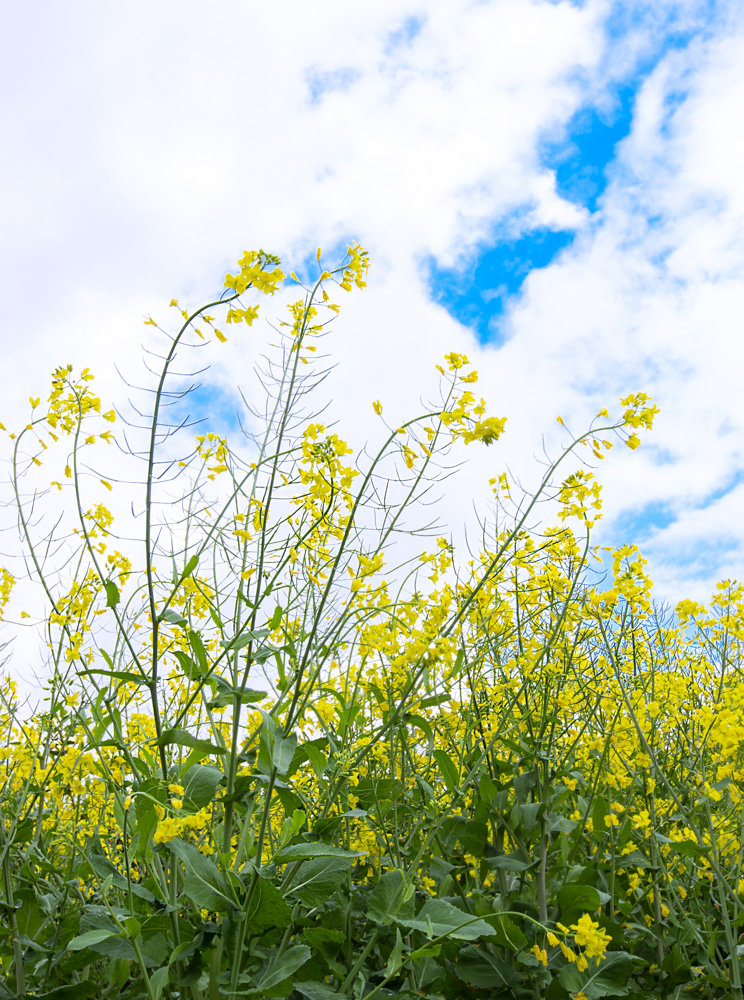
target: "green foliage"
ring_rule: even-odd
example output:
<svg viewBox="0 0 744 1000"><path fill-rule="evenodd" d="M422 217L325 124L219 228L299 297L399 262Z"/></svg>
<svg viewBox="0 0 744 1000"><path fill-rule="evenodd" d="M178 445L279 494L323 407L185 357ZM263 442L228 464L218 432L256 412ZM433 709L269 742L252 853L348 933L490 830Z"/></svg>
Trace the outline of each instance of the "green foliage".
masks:
<svg viewBox="0 0 744 1000"><path fill-rule="evenodd" d="M138 549L114 534L114 516L103 503L85 500L84 449L113 439L89 374L57 369L45 413L34 399L31 422L12 440L13 492L28 560L48 603L49 685L43 710L23 719L8 681L0 721L0 945L1 997L240 998L551 998L740 996L742 789L744 785L744 690L739 673L744 617L743 588L723 583L710 608L681 601L678 621L664 620L653 607L642 557L633 545L613 553L612 585L599 591L588 578L589 532L601 509L600 486L584 467L560 479L557 468L586 447L598 459L619 439L634 449L657 411L643 393L626 397L616 421L605 412L549 468L535 494L514 502L506 475L491 480L498 519L484 528L483 550L461 567L445 537L397 567L385 562L397 534L464 445L494 443L505 427L470 390L478 379L463 354L446 355L440 401L402 425L387 426L378 401L382 441L372 458L345 465L351 447L303 410L323 375L313 364L323 311L338 312L326 288L364 287L367 254L356 245L337 269L324 271L289 312L275 366L266 377L265 418L254 420L245 457L209 429L178 465L171 441L184 429L161 419L178 354L210 333L225 341L209 311L227 308L226 323L253 323L259 309L239 297L274 293L284 279L278 259L263 251L247 252L225 283L230 293L189 315L165 351L144 448L144 515ZM55 490L66 499L59 523L41 528L35 477L62 443L70 452ZM528 531L538 501L557 499L560 528ZM180 468L181 506L164 487L173 468ZM1 570L0 603L11 608L12 574Z"/></svg>

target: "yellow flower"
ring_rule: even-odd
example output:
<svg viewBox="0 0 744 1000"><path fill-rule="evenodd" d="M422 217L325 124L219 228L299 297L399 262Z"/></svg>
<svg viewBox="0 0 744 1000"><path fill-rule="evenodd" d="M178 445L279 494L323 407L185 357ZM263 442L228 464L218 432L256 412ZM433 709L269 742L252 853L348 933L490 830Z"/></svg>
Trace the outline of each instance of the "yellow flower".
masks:
<svg viewBox="0 0 744 1000"><path fill-rule="evenodd" d="M589 914L583 914L576 924L571 925L571 929L574 933L574 939L576 944L583 947L586 954L590 957L596 957L598 962L603 958L612 938L600 926L597 922L593 921ZM581 967L580 962L577 962L577 967Z"/></svg>
<svg viewBox="0 0 744 1000"><path fill-rule="evenodd" d="M532 952L540 963L547 967L548 963L548 959L546 950L541 948L536 944L531 947Z"/></svg>
<svg viewBox="0 0 744 1000"><path fill-rule="evenodd" d="M173 817L167 817L159 822L155 831L153 838L156 843L165 843L179 836L182 829L182 825L181 821Z"/></svg>

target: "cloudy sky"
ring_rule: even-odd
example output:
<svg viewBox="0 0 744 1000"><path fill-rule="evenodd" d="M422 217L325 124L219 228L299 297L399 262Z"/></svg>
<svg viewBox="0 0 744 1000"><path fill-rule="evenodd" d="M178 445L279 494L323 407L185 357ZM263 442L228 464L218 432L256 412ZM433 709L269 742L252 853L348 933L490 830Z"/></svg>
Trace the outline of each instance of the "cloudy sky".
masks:
<svg viewBox="0 0 744 1000"><path fill-rule="evenodd" d="M508 416L508 432L495 447L479 450L456 492L443 498L442 517L456 534L488 479L509 465L528 487L540 479L543 449L555 457L564 438L556 416L580 433L599 409L633 390L651 393L663 412L639 451L614 450L601 468L606 512L595 539L608 544L640 543L661 601L708 597L717 579L742 576L744 560L744 418L742 325L744 314L744 9L738 0L426 0L377 0L369 4L170 0L114 4L28 0L2 9L0 231L3 368L0 419L8 428L26 423L28 396L45 394L50 369L67 362L96 371L98 389L117 406L127 397L114 365L141 381L140 348L148 314L167 325L171 296L195 307L215 292L243 249L264 247L301 273L321 245L330 258L356 240L372 255L368 289L343 300L344 311L326 345L339 366L326 386L344 436L358 444L376 433L370 402L379 398L394 423L437 387L434 366L448 350L465 351L476 366L491 413ZM249 386L251 364L273 333L255 326L210 349L211 370L194 404L230 423L238 385ZM265 305L267 317L281 312L279 295Z"/></svg>

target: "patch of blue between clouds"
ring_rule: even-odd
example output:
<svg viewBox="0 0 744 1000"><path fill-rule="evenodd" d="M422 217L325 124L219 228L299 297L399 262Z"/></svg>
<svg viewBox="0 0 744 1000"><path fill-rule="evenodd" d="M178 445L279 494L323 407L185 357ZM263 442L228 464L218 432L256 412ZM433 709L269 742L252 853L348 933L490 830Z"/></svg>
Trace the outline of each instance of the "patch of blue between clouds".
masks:
<svg viewBox="0 0 744 1000"><path fill-rule="evenodd" d="M606 90L602 104L589 102L578 108L559 135L544 135L537 148L542 165L554 173L557 192L566 200L584 208L592 217L601 211L601 200L611 176L618 144L630 133L636 96L648 75L668 51L684 48L705 26L706 11L716 3L703 3L697 22L686 21L684 30L676 28L674 10L661 25L658 13L636 4L619 5L610 16L605 27L609 46L622 46L628 33L642 31L647 20L649 33L659 39L636 66L632 75ZM499 346L504 340L499 320L533 271L550 265L575 238L574 230L550 230L540 226L514 236L513 223L526 215L523 208L494 228L495 241L480 245L463 263L451 268L441 268L432 256L423 261L430 296L457 320L474 330L480 342ZM674 112L687 96L682 86L666 95L662 131L668 127Z"/></svg>
<svg viewBox="0 0 744 1000"><path fill-rule="evenodd" d="M558 141L543 140L540 149L541 162L554 172L557 193L566 200L584 207L591 213L596 211L599 198L605 191L608 180L608 165L613 161L616 145L630 133L633 106L640 82L635 80L633 84L619 88L614 96L614 105L611 111L604 111L588 106L580 108L568 123L567 137Z"/></svg>
<svg viewBox="0 0 744 1000"><path fill-rule="evenodd" d="M409 47L416 38L421 32L425 22L423 18L411 16L404 20L401 26L388 35L384 49L385 55L389 56L393 54L402 47Z"/></svg>
<svg viewBox="0 0 744 1000"><path fill-rule="evenodd" d="M573 241L575 233L571 231L553 231L543 227L516 238L499 241L493 246L480 252L462 268L449 269L439 267L433 257L426 258L427 278L430 296L462 324L475 329L481 342L494 342L495 324L504 311L509 299L519 292L528 274L536 268L544 267L551 263L559 252Z"/></svg>
<svg viewBox="0 0 744 1000"><path fill-rule="evenodd" d="M360 76L360 72L352 67L342 67L332 70L309 69L305 75L309 97L309 104L318 105L328 93L343 92L349 89Z"/></svg>
<svg viewBox="0 0 744 1000"><path fill-rule="evenodd" d="M164 420L171 424L178 424L186 420L186 432L194 436L211 432L224 436L233 434L239 429L238 414L243 406L240 397L208 383L203 383L181 397L174 399L173 403L165 408L163 415Z"/></svg>
<svg viewBox="0 0 744 1000"><path fill-rule="evenodd" d="M654 534L668 527L676 521L676 515L671 509L669 504L660 501L652 502L637 510L624 512L614 520L612 531L612 542L617 546L635 543L642 547L642 543L652 538Z"/></svg>

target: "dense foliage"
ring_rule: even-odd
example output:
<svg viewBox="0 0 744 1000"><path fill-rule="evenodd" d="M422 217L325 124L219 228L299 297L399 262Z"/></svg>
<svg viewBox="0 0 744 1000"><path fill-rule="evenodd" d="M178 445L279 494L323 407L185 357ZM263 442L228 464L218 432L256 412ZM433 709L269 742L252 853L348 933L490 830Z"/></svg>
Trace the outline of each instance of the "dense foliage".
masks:
<svg viewBox="0 0 744 1000"><path fill-rule="evenodd" d="M46 405L36 399L28 425L12 439L12 489L28 565L47 597L48 690L40 709L24 715L7 678L0 724L0 954L5 996L162 998L287 997L553 998L741 996L739 930L744 922L742 860L744 588L724 581L707 608L682 600L673 616L655 609L641 553L632 545L611 553L611 580L591 576L590 530L602 507L599 486L583 457L599 461L617 441L635 447L657 411L643 393L625 398L616 419L603 410L548 470L534 496L519 496L504 474L493 476L481 550L459 563L447 538L427 536L414 558L390 565L396 537L414 538L420 503L464 445L490 445L505 427L473 393L477 376L463 355L449 354L440 369L441 399L401 426L388 427L378 402L382 441L374 455L358 454L305 408L324 375L314 352L336 289L365 285L367 254L355 245L338 268L320 273L280 328L281 342L264 372L266 410L252 414L244 457L213 430L198 435L192 455L179 459L173 443L189 429L163 419L177 357L200 341L225 338L210 310L232 323L255 322L258 294L272 294L285 280L277 259L261 251L245 253L220 299L189 315L168 342L154 395L139 487L92 475L83 457L116 440L87 372L57 369ZM141 507L139 543L117 536L108 496L126 512L131 498ZM538 533L529 526L542 499L554 502L557 526ZM0 597L11 621L14 576L1 570ZM63 450L58 481L44 479Z"/></svg>

